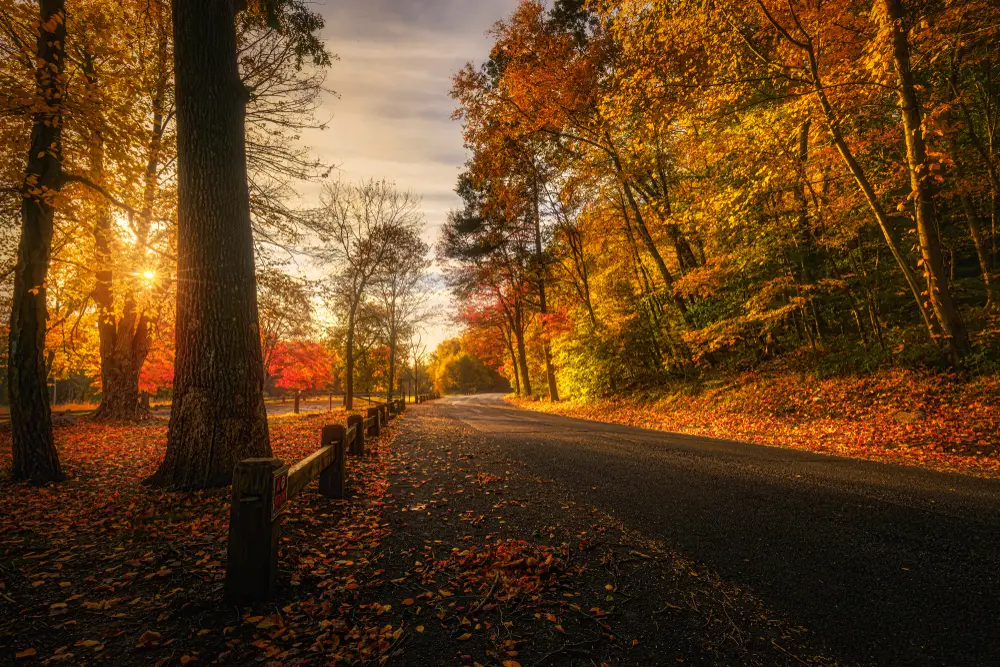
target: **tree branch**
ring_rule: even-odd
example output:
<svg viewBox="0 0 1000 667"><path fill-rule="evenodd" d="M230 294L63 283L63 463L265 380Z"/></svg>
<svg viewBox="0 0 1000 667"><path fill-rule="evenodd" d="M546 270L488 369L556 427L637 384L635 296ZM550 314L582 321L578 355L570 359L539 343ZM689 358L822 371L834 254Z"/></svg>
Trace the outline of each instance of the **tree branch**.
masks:
<svg viewBox="0 0 1000 667"><path fill-rule="evenodd" d="M87 188L100 194L111 203L127 212L130 216L135 216L136 212L132 207L118 199L105 188L100 185L95 183L84 176L64 172L62 175L62 184L75 183L79 183Z"/></svg>

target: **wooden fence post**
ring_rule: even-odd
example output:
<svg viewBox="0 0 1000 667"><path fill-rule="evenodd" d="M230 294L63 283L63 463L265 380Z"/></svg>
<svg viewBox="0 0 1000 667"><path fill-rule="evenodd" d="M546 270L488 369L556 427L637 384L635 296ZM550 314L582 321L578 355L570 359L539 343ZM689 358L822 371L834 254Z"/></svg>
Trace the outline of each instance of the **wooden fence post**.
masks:
<svg viewBox="0 0 1000 667"><path fill-rule="evenodd" d="M326 498L343 499L347 496L346 471L346 447L345 443L346 435L346 428L341 425L329 425L322 428L321 447L334 446L336 454L333 464L321 472L319 478L319 490Z"/></svg>
<svg viewBox="0 0 1000 667"><path fill-rule="evenodd" d="M374 422L371 433L372 437L379 437L381 430L381 414L379 408L369 408L367 411L367 417L374 419Z"/></svg>
<svg viewBox="0 0 1000 667"><path fill-rule="evenodd" d="M230 603L245 604L267 600L273 591L277 577L280 516L287 501L287 467L278 459L248 459L237 464L234 471L225 588L225 598Z"/></svg>
<svg viewBox="0 0 1000 667"><path fill-rule="evenodd" d="M363 457L365 449L365 435L364 418L359 415L352 415L348 417L348 429L352 427L356 428L355 437L350 449L350 454Z"/></svg>

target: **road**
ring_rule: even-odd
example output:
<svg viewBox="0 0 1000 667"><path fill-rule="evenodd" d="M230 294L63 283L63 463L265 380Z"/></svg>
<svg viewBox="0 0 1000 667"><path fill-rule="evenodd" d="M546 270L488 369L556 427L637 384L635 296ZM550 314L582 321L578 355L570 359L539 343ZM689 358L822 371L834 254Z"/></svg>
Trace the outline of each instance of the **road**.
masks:
<svg viewBox="0 0 1000 667"><path fill-rule="evenodd" d="M989 480L692 436L665 433L519 410L506 404L499 395L448 398L433 404L436 410L498 440L510 457L524 462L530 472L555 480L565 491L620 519L626 526L664 543L732 583L751 588L773 612L817 634L836 657L857 664L900 665L1000 665L1000 480Z"/></svg>

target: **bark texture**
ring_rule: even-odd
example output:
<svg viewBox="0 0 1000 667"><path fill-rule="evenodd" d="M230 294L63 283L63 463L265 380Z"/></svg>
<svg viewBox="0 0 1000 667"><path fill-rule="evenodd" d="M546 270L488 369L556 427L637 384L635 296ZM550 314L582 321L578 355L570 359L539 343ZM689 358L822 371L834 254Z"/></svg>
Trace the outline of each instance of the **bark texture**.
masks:
<svg viewBox="0 0 1000 667"><path fill-rule="evenodd" d="M34 115L21 211L21 235L14 277L14 287L9 338L8 376L12 430L13 479L42 483L64 479L53 439L45 357L46 311L46 282L51 253L54 219L53 199L63 184L62 163L62 99L59 88L59 80L64 70L65 50L65 9L63 0L40 0L40 21L37 49L36 85L39 93L39 108Z"/></svg>
<svg viewBox="0 0 1000 667"><path fill-rule="evenodd" d="M264 376L258 318L245 151L245 106L250 96L238 77L234 0L173 0L178 160L178 295L174 397L165 459L153 480L160 485L177 488L208 488L230 484L235 464L243 459L271 457L263 389Z"/></svg>
<svg viewBox="0 0 1000 667"><path fill-rule="evenodd" d="M897 90L904 129L911 188L915 198L914 205L917 231L931 306L947 344L956 358L965 353L969 345L968 336L957 307L952 297L942 255L934 201L935 190L923 135L921 111L919 107L910 60L908 36L903 21L904 13L901 0L884 0L887 17L891 24L893 57L899 85Z"/></svg>

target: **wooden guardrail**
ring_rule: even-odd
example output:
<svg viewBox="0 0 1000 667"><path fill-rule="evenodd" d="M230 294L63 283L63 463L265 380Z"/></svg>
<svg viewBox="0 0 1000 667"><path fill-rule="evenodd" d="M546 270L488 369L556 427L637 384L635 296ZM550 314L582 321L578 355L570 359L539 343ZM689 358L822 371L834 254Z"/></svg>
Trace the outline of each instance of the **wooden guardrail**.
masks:
<svg viewBox="0 0 1000 667"><path fill-rule="evenodd" d="M348 495L346 472L347 455L364 456L366 439L377 437L395 413L386 406L378 406L367 411L367 416L351 415L347 425L328 425L322 429L319 450L290 467L277 458L247 459L236 465L233 477L225 587L225 598L229 603L244 604L266 601L272 595L277 578L281 515L287 510L289 502L314 480L319 479L319 493L330 499L346 499Z"/></svg>

